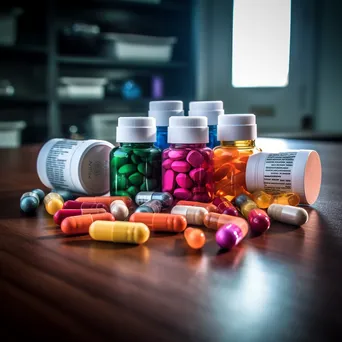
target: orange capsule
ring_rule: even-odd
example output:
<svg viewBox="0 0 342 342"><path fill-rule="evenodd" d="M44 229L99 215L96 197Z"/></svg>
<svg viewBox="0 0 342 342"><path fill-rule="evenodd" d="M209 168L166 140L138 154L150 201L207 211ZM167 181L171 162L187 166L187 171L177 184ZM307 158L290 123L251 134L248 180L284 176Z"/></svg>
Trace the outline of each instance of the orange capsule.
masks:
<svg viewBox="0 0 342 342"><path fill-rule="evenodd" d="M98 196L96 197L79 197L75 200L77 201L80 202L86 202L101 203L105 204L109 207L112 202L116 200L121 200L125 203L127 207L130 207L132 204L132 200L130 197L126 196Z"/></svg>
<svg viewBox="0 0 342 342"><path fill-rule="evenodd" d="M78 216L74 216L68 217L63 220L61 224L61 229L65 234L70 235L84 234L88 234L90 225L95 221L99 220L108 221L115 221L113 215L107 212L108 213L96 214L90 214Z"/></svg>
<svg viewBox="0 0 342 342"><path fill-rule="evenodd" d="M184 237L187 243L191 248L195 249L199 249L203 247L206 241L206 238L204 233L201 229L189 227L184 232Z"/></svg>
<svg viewBox="0 0 342 342"><path fill-rule="evenodd" d="M141 213L139 212L132 215L129 220L131 222L140 222L146 224L151 231L160 232L180 232L184 231L187 225L187 221L184 217L180 215L176 215L160 213Z"/></svg>
<svg viewBox="0 0 342 342"><path fill-rule="evenodd" d="M225 224L229 224L231 223L236 225L243 231L248 231L248 225L246 220L242 218L239 217L222 214L214 213L208 213L204 218L204 225L208 228L212 229L217 230L222 226Z"/></svg>
<svg viewBox="0 0 342 342"><path fill-rule="evenodd" d="M217 208L214 204L208 203L206 203L191 201L182 200L177 202L177 205L189 206L193 206L205 208L208 212L217 212Z"/></svg>

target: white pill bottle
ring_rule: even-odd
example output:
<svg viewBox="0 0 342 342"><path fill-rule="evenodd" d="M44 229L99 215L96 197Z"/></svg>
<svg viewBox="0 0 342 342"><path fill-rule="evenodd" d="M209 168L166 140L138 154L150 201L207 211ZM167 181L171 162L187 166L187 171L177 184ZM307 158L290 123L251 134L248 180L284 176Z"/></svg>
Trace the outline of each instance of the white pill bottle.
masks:
<svg viewBox="0 0 342 342"><path fill-rule="evenodd" d="M76 193L91 195L103 195L109 192L109 157L110 151L115 147L111 143L101 140L78 140L62 139L56 138L48 141L42 148L39 153L37 161L37 173L42 183L47 187L53 189L64 189Z"/></svg>

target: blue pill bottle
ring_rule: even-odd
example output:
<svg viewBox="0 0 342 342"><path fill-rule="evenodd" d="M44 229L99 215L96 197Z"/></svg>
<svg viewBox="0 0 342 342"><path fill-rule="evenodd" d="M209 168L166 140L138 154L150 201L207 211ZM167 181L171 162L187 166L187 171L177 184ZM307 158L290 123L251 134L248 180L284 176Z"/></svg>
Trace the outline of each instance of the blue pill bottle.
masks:
<svg viewBox="0 0 342 342"><path fill-rule="evenodd" d="M206 145L212 149L215 147L221 145L217 138L217 132L218 116L224 114L223 103L222 101L194 101L189 103L189 116L203 116L207 117L208 121L209 131L209 143Z"/></svg>
<svg viewBox="0 0 342 342"><path fill-rule="evenodd" d="M156 118L156 123L157 129L155 146L163 150L169 147L168 140L168 130L169 118L172 116L184 116L183 103L182 101L151 101L149 104L149 109L148 116Z"/></svg>

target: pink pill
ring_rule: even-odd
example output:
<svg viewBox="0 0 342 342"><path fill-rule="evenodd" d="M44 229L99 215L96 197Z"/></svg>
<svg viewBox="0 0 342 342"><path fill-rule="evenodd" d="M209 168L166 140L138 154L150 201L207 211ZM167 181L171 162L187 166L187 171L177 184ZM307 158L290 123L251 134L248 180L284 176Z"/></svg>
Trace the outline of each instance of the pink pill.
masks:
<svg viewBox="0 0 342 342"><path fill-rule="evenodd" d="M204 193L207 192L207 188L203 186L197 186L193 188L192 191L194 194L200 193Z"/></svg>
<svg viewBox="0 0 342 342"><path fill-rule="evenodd" d="M189 171L191 167L190 164L185 161L173 161L171 167L174 171L179 172L185 173Z"/></svg>
<svg viewBox="0 0 342 342"><path fill-rule="evenodd" d="M182 200L191 200L192 196L192 192L186 189L181 188L177 188L174 192L173 194L175 198Z"/></svg>
<svg viewBox="0 0 342 342"><path fill-rule="evenodd" d="M162 163L162 167L165 169L170 169L171 167L171 163L172 165L173 161L172 159L167 159Z"/></svg>
<svg viewBox="0 0 342 342"><path fill-rule="evenodd" d="M189 174L192 179L193 180L197 183L203 183L205 180L206 176L205 169L203 168L197 168L192 170L191 170Z"/></svg>
<svg viewBox="0 0 342 342"><path fill-rule="evenodd" d="M182 173L179 173L176 178L176 181L179 187L186 189L189 189L193 187L193 182L190 177L186 174Z"/></svg>
<svg viewBox="0 0 342 342"><path fill-rule="evenodd" d="M189 152L186 159L188 163L192 165L192 166L196 168L202 166L200 165L204 162L204 158L202 154L196 150L193 150Z"/></svg>
<svg viewBox="0 0 342 342"><path fill-rule="evenodd" d="M170 170L166 170L163 177L163 192L172 192L172 191L175 187L175 175L174 171Z"/></svg>
<svg viewBox="0 0 342 342"><path fill-rule="evenodd" d="M202 202L207 203L211 201L211 200L210 196L206 193L198 193L193 196L193 201Z"/></svg>
<svg viewBox="0 0 342 342"><path fill-rule="evenodd" d="M168 157L174 160L185 160L188 153L186 150L172 150L168 152Z"/></svg>

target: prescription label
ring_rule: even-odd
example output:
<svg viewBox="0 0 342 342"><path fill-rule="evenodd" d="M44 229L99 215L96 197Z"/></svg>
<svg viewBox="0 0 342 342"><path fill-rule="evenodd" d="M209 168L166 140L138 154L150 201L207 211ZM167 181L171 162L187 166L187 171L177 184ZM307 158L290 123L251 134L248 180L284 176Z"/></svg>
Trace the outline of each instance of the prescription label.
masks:
<svg viewBox="0 0 342 342"><path fill-rule="evenodd" d="M280 153L273 153L269 154L265 161L264 172L264 188L267 193L277 194L286 192L290 192L292 188L292 176L294 161L297 155L297 152L284 152Z"/></svg>

